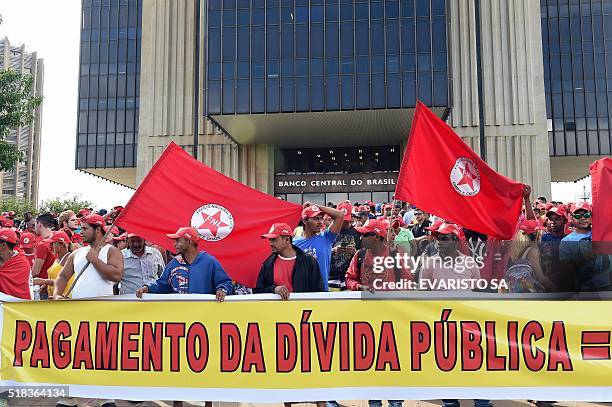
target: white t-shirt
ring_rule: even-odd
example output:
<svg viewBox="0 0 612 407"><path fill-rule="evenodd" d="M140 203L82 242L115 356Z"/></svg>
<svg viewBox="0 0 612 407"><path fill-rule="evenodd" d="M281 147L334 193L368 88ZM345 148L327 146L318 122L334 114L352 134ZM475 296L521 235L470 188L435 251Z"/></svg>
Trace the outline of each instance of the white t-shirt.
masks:
<svg viewBox="0 0 612 407"><path fill-rule="evenodd" d="M90 263L80 277L73 288L72 295L72 299L83 298L88 298L113 295L113 288L114 282L109 280L104 279L91 263ZM86 257L91 247L83 247L74 252L74 271L77 275L87 263ZM99 259L105 263L108 263L108 255L111 245L107 244L99 252Z"/></svg>

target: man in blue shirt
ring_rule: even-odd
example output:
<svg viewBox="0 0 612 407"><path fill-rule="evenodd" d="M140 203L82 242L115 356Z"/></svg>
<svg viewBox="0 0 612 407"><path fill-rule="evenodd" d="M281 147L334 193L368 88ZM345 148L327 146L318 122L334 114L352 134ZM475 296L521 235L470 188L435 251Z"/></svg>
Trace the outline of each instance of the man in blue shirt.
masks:
<svg viewBox="0 0 612 407"><path fill-rule="evenodd" d="M306 201L302 214L302 219L304 226L303 236L294 240L294 244L304 252L311 255L317 259L322 277L324 290L328 292L328 283L330 268L330 263L332 248L338 234L342 228L344 220L344 212L330 207L319 206ZM328 214L332 219L332 223L328 229L324 230L323 215Z"/></svg>
<svg viewBox="0 0 612 407"><path fill-rule="evenodd" d="M610 256L606 255L598 255L593 252L591 225L592 221L591 214L591 204L584 202L579 202L571 205L570 213L575 230L562 239L559 250L559 259L562 263L566 272L573 272L574 278L578 281L578 289L590 291L605 289L609 289L612 285L610 278L611 265Z"/></svg>
<svg viewBox="0 0 612 407"><path fill-rule="evenodd" d="M186 294L216 294L216 300L221 303L227 294L232 294L233 289L231 280L215 257L205 252L198 250L199 235L193 227L183 227L173 234L167 234L168 237L175 240L174 244L178 255L166 266L162 275L156 282L145 285L136 291L137 297L141 298L143 293L167 294L171 293Z"/></svg>

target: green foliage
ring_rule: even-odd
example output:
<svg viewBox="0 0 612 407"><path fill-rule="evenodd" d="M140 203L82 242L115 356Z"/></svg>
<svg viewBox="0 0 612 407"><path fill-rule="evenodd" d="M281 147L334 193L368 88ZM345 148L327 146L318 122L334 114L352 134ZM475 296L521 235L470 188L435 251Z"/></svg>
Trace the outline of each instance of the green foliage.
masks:
<svg viewBox="0 0 612 407"><path fill-rule="evenodd" d="M7 212L12 211L16 212L17 219L23 219L23 214L28 211L32 212L35 216L36 212L35 205L31 202L27 200L21 198L11 197L4 197L0 199L0 212Z"/></svg>
<svg viewBox="0 0 612 407"><path fill-rule="evenodd" d="M14 145L10 144L5 141L6 136L13 130L31 123L33 119L33 114L34 110L42 101L41 97L32 96L33 77L28 74L23 75L11 69L7 69L0 71L0 171L9 171L14 169L15 163L23 158L23 153L17 149Z"/></svg>
<svg viewBox="0 0 612 407"><path fill-rule="evenodd" d="M58 214L66 210L71 210L76 213L83 208L92 207L92 203L81 199L80 195L69 198L61 198L59 197L43 201L40 208L40 213L49 212Z"/></svg>

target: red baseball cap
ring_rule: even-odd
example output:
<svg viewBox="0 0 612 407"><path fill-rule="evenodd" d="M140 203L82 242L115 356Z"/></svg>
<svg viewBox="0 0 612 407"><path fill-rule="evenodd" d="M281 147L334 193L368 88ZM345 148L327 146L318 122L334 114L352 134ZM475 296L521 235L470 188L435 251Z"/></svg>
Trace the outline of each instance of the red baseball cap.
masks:
<svg viewBox="0 0 612 407"><path fill-rule="evenodd" d="M171 239L185 238L193 242L198 243L200 239L199 235L195 228L191 227L182 227L178 229L176 233L172 234L165 235Z"/></svg>
<svg viewBox="0 0 612 407"><path fill-rule="evenodd" d="M293 236L292 228L288 224L284 223L274 223L271 227L268 233L262 235L261 237L271 239L276 238L280 236Z"/></svg>
<svg viewBox="0 0 612 407"><path fill-rule="evenodd" d="M367 222L361 227L356 227L357 232L362 233L360 234L375 233L379 235L379 236L386 237L387 233L387 226L386 222L372 219Z"/></svg>
<svg viewBox="0 0 612 407"><path fill-rule="evenodd" d="M115 235L119 235L120 233L118 227L114 226L111 227L110 225L105 227L105 232L108 232L110 228L110 233L114 234Z"/></svg>
<svg viewBox="0 0 612 407"><path fill-rule="evenodd" d="M0 240L2 240L9 243L16 244L17 244L18 241L16 233L11 229L7 228L3 228L1 229L0 230Z"/></svg>
<svg viewBox="0 0 612 407"><path fill-rule="evenodd" d="M21 248L34 248L36 245L36 237L33 233L27 232L23 232L25 233L22 233L19 240L19 244Z"/></svg>
<svg viewBox="0 0 612 407"><path fill-rule="evenodd" d="M86 223L91 225L94 226L100 226L104 228L106 231L106 223L103 217L97 214L89 214L82 219L82 223Z"/></svg>
<svg viewBox="0 0 612 407"><path fill-rule="evenodd" d="M127 233L124 233L118 236L113 237L113 240L116 241L125 241L127 238Z"/></svg>
<svg viewBox="0 0 612 407"><path fill-rule="evenodd" d="M337 209L343 212L345 221L351 221L353 207L351 203L343 202L337 206Z"/></svg>
<svg viewBox="0 0 612 407"><path fill-rule="evenodd" d="M572 203L570 209L570 213L574 213L578 211L579 210L591 211L592 210L591 205L587 202L578 202L576 203Z"/></svg>
<svg viewBox="0 0 612 407"><path fill-rule="evenodd" d="M77 215L79 217L83 217L88 215L92 212L86 208L80 209Z"/></svg>
<svg viewBox="0 0 612 407"><path fill-rule="evenodd" d="M71 241L67 233L63 231L54 231L52 235L48 240L52 243L60 242L65 244L69 244Z"/></svg>
<svg viewBox="0 0 612 407"><path fill-rule="evenodd" d="M431 230L433 234L452 234L456 236L461 240L463 240L462 237L463 237L463 233L460 227L452 223L449 223L441 222L435 230Z"/></svg>
<svg viewBox="0 0 612 407"><path fill-rule="evenodd" d="M140 235L133 233L127 233L127 237L125 238L136 237L140 237Z"/></svg>
<svg viewBox="0 0 612 407"><path fill-rule="evenodd" d="M531 234L536 233L536 232L541 230L545 230L546 228L542 226L540 222L534 219L530 219L528 220L524 220L519 223L519 229L525 233L527 234Z"/></svg>
<svg viewBox="0 0 612 407"><path fill-rule="evenodd" d="M322 212L319 206L317 205L311 205L311 206L304 208L302 212L302 219L306 219L308 218L315 217L321 214Z"/></svg>
<svg viewBox="0 0 612 407"><path fill-rule="evenodd" d="M545 209L548 211L554 207L555 206L551 203L546 203L545 205Z"/></svg>
<svg viewBox="0 0 612 407"><path fill-rule="evenodd" d="M9 219L3 219L2 222L1 221L3 227L10 228L14 227L14 223L13 220Z"/></svg>
<svg viewBox="0 0 612 407"><path fill-rule="evenodd" d="M440 219L438 219L431 225L425 228L427 230L432 231L432 232L437 230L441 224L442 225L444 222L444 221Z"/></svg>
<svg viewBox="0 0 612 407"><path fill-rule="evenodd" d="M563 217L566 217L567 215L566 207L563 205L559 205L561 206L553 207L551 208L547 211L546 216L550 218L551 214L556 214Z"/></svg>
<svg viewBox="0 0 612 407"><path fill-rule="evenodd" d="M16 216L16 212L13 211L9 211L8 214L9 217L13 217Z"/></svg>

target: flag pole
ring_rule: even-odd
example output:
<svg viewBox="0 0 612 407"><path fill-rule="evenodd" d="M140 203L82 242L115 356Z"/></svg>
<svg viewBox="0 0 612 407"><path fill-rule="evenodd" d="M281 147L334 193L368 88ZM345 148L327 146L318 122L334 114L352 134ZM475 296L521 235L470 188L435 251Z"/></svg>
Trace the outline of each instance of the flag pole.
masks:
<svg viewBox="0 0 612 407"><path fill-rule="evenodd" d="M90 263L88 260L86 263L81 269L76 276L72 284L69 289L63 297L68 298L68 297L71 293L77 282L83 274L85 270L89 267ZM110 227L108 229L104 235L102 240L101 243L96 246L98 250L102 244L103 245L105 242L107 238L111 233L112 229L115 225L116 219L120 216L117 216Z"/></svg>

